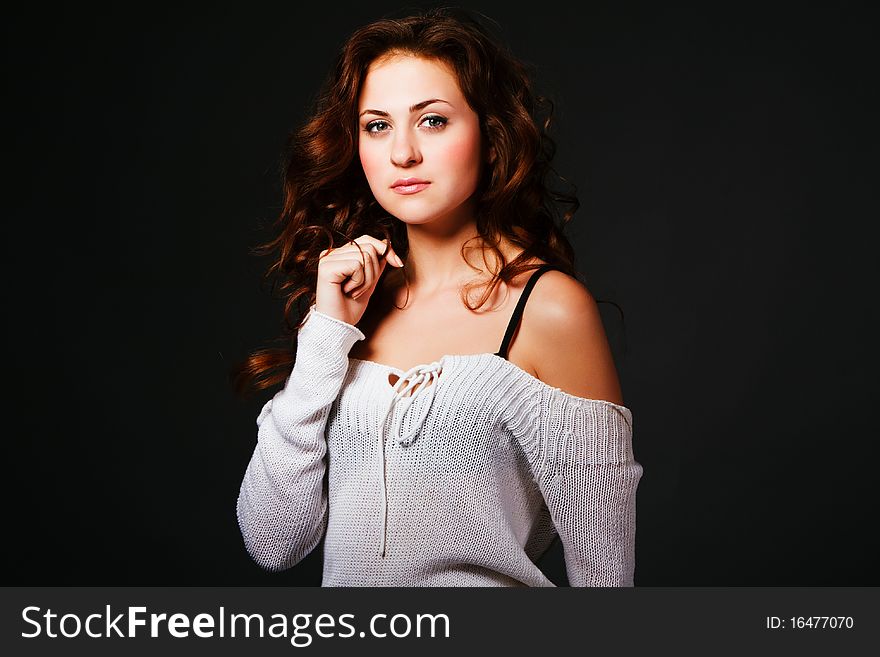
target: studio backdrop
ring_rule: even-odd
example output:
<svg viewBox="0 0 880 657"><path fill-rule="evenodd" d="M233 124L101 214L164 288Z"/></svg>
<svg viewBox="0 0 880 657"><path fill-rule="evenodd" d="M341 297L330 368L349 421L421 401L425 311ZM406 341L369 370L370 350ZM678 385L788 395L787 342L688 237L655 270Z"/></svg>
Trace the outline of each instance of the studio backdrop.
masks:
<svg viewBox="0 0 880 657"><path fill-rule="evenodd" d="M627 405L633 412L633 453L644 468L637 499L636 586L877 585L876 540L866 528L875 511L872 412L877 364L876 253L868 230L875 219L874 165L864 134L877 100L869 72L870 24L844 3L800 7L796 13L729 2L680 7L612 2L525 4L472 2L516 55L530 63L540 92L555 102L556 169L575 189L581 205L567 229L584 279L600 306ZM272 575L259 570L244 549L235 514L240 481L255 444L257 414L272 392L243 399L234 395L228 377L233 365L280 334L282 305L260 278L268 263L249 252L269 237L281 203L280 162L287 135L303 121L342 41L359 25L404 8L397 3L240 5L236 12L147 5L99 10L70 4L52 11L21 4L4 20L7 91L5 247L7 340L6 531L15 558L7 561L4 585L319 585L322 547L290 571ZM539 564L556 584L568 583L558 546Z"/></svg>

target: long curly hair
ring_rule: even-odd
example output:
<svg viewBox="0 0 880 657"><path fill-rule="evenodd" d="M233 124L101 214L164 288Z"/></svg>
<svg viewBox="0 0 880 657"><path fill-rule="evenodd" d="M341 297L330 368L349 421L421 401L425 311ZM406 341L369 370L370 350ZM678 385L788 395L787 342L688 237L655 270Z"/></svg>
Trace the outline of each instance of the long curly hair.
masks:
<svg viewBox="0 0 880 657"><path fill-rule="evenodd" d="M473 311L485 303L501 281L508 284L519 274L537 267L532 261L537 257L579 279L574 266L575 252L563 231L579 205L573 186L557 174L551 165L556 147L549 135L553 110L553 102L535 92L528 68L493 37L481 16L461 9L435 8L401 18L384 18L357 29L344 44L317 97L312 115L289 138L283 168L283 206L275 223L276 237L252 250L255 255L273 258L263 278L270 283L272 294L284 300L284 319L278 346L256 350L229 373L237 394L243 395L284 382L295 359L294 337L308 308L316 301L317 268L321 251L349 243L362 234L388 239L404 260L408 252L406 225L383 210L371 193L358 156L357 101L370 64L385 54L403 54L442 61L452 68L465 98L478 116L483 136L496 155L483 173L476 195L476 223L480 250L492 250L499 267L474 306L470 301L471 286L462 290L462 302ZM523 251L509 263L499 248L505 238ZM572 191L564 193L551 187L551 179L565 184Z"/></svg>

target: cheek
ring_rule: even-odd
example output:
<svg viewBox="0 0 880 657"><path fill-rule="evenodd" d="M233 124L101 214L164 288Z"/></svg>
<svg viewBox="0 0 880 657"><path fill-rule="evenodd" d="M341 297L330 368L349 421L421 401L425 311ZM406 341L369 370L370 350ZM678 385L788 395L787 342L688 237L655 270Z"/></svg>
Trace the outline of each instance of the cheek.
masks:
<svg viewBox="0 0 880 657"><path fill-rule="evenodd" d="M470 134L461 139L449 144L444 151L444 159L451 163L455 163L457 167L467 170L471 172L475 169L479 170L481 159L481 146L480 133Z"/></svg>
<svg viewBox="0 0 880 657"><path fill-rule="evenodd" d="M368 142L361 141L359 144L359 156L361 165L368 182L372 182L374 178L380 171L380 156L377 149L371 147L372 145Z"/></svg>

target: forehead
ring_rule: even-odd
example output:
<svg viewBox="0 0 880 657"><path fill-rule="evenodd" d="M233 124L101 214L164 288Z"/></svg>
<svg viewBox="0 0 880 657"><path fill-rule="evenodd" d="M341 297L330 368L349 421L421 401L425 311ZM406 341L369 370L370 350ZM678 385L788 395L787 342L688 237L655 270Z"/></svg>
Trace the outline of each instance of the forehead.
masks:
<svg viewBox="0 0 880 657"><path fill-rule="evenodd" d="M393 55L375 60L368 69L361 91L359 102L360 109L367 108L394 110L403 109L429 98L440 98L448 101L455 105L457 100L461 102L463 98L456 76L450 67L442 61L406 55Z"/></svg>

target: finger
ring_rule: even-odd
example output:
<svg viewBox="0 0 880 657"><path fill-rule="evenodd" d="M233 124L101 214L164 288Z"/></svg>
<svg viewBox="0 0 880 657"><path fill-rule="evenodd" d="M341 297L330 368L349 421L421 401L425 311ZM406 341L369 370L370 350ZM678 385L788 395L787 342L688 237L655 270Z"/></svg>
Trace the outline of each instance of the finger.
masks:
<svg viewBox="0 0 880 657"><path fill-rule="evenodd" d="M367 243L372 245L380 255L378 255L378 261L381 261L387 258L393 251L390 240L386 239L380 240L370 235L366 234L354 240L361 244Z"/></svg>
<svg viewBox="0 0 880 657"><path fill-rule="evenodd" d="M370 245L364 246L364 263L365 281L359 288L354 291L352 298L357 299L363 295L371 291L375 283L377 276L376 274L378 266L378 255L375 249Z"/></svg>
<svg viewBox="0 0 880 657"><path fill-rule="evenodd" d="M388 261L389 257L393 257L393 249L389 239L384 239L379 242L379 249L376 255L376 277L378 278L382 273Z"/></svg>
<svg viewBox="0 0 880 657"><path fill-rule="evenodd" d="M384 245L384 249L378 261L382 264L383 269L386 262L398 267L405 266L401 258L397 255L389 240L385 239L380 242Z"/></svg>
<svg viewBox="0 0 880 657"><path fill-rule="evenodd" d="M348 294L354 289L362 285L365 280L365 276L363 260L356 255L348 261L352 267L346 273L348 279L343 285L341 289L344 294Z"/></svg>
<svg viewBox="0 0 880 657"><path fill-rule="evenodd" d="M352 298L356 298L365 291L370 290L381 270L379 270L379 257L375 244L376 241L368 235L364 235L348 244L350 250L357 249L359 255L363 264L363 281L358 284L354 283L346 285L343 291L346 293L352 293ZM379 242L380 245L387 248L388 244L384 242Z"/></svg>
<svg viewBox="0 0 880 657"><path fill-rule="evenodd" d="M363 263L357 256L357 254L349 254L348 257L342 257L342 253L335 257L332 255L326 257L328 278L327 282L341 286L341 290L345 292L346 286L355 287L363 282L364 278Z"/></svg>
<svg viewBox="0 0 880 657"><path fill-rule="evenodd" d="M366 267L365 260L367 260L366 253L366 245L361 245L355 239L346 245L348 252L356 257L360 265L357 271L353 273L349 281L342 288L343 293L352 295L367 282L368 274Z"/></svg>
<svg viewBox="0 0 880 657"><path fill-rule="evenodd" d="M375 285L381 271L380 264L380 255L374 248L369 250L368 272L369 276L367 288L372 289Z"/></svg>
<svg viewBox="0 0 880 657"><path fill-rule="evenodd" d="M389 263L397 267L403 267L404 263L392 246L390 240L383 240L387 247L380 260L383 270L384 270L385 263Z"/></svg>

